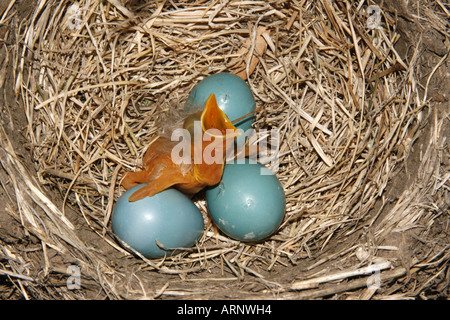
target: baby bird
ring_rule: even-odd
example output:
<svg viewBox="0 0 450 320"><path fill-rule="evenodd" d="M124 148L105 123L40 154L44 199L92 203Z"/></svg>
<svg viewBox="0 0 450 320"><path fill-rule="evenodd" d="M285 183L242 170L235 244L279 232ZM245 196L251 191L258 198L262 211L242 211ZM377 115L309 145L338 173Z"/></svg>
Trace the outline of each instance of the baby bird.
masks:
<svg viewBox="0 0 450 320"><path fill-rule="evenodd" d="M227 149L232 145L236 137L240 135L240 131L234 126L222 110L218 107L215 95L211 94L205 103L204 109L187 117L184 122L183 127L188 133L186 137L189 141L190 155L182 161L174 158L174 148L181 143L165 137L159 137L153 138L150 145L143 158L145 170L126 173L121 183L125 189L129 189L139 184L149 183L135 192L130 196L129 201L136 201L148 196L152 196L168 188L172 187L191 197L205 187L214 185L220 182L223 172ZM195 123L201 123L201 134L196 134Z"/></svg>

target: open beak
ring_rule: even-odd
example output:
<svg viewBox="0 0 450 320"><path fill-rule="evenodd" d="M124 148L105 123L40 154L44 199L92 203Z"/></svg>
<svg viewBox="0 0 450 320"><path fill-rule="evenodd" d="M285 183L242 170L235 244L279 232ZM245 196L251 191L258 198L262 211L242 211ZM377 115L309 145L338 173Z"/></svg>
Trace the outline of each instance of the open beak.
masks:
<svg viewBox="0 0 450 320"><path fill-rule="evenodd" d="M228 118L224 112L218 107L215 95L211 94L205 103L205 105L200 118L202 125L202 130L209 135L215 137L226 137L226 139L238 137L241 133L240 130L237 129ZM210 134L212 133L207 131L210 129L215 129L220 131L221 135Z"/></svg>

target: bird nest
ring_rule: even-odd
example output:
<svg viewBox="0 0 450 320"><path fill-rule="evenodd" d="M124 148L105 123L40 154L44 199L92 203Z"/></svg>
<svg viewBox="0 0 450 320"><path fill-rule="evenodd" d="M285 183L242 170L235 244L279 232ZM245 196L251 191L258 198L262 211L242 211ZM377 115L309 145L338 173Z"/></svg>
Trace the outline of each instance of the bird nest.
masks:
<svg viewBox="0 0 450 320"><path fill-rule="evenodd" d="M53 297L83 298L87 288L94 288L99 297L121 298L186 296L213 297L227 288L240 288L227 297L263 296L292 298L329 296L363 287L360 298L388 294L379 287L402 277L410 270L392 253L400 250L400 244L392 240L393 235L421 226L423 234L440 211L420 204L426 195L448 192L448 171L445 179L440 178L436 149L442 146L436 119L433 144L424 149L414 192L408 189L385 214L387 185L403 166L428 114L428 100L421 94L416 75L420 46L415 44L407 61L394 48L399 37L395 12L365 2L321 1L99 1L95 0L73 1L39 0L27 23L21 27L21 41L16 52L16 94L21 97L26 116L26 135L36 174L28 174L3 131L3 158L16 191L18 209L14 214L25 229L41 241L45 259L44 276L58 271L69 277L68 260L80 270L81 286L72 290L63 286L51 288ZM255 129L276 129L279 134L276 175L284 188L286 199L285 218L276 233L259 243L241 243L213 229L202 192L193 199L205 218L205 230L195 247L162 259L149 260L118 245L111 231L110 218L114 204L123 191L120 181L126 171L141 170L143 155L149 142L166 124L165 118L182 109L189 93L200 80L219 71L239 74L253 91L257 107ZM37 276L23 271L9 271L38 291ZM63 266L55 268L48 251L70 257ZM448 250L433 259L449 259ZM378 286L366 285L370 279L378 280ZM432 157L434 162L430 173L427 165ZM38 297L48 297L48 290Z"/></svg>

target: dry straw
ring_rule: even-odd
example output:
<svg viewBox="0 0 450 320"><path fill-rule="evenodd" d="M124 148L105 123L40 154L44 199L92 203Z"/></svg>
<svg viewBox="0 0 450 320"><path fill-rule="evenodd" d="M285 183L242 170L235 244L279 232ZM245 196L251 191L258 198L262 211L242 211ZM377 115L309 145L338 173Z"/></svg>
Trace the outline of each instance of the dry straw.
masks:
<svg viewBox="0 0 450 320"><path fill-rule="evenodd" d="M82 267L84 276L102 288L109 297L126 297L134 292L119 279L137 279L140 284L155 273L176 274L186 281L214 281L230 283L252 277L264 284L266 294L285 294L286 298L326 296L366 286L366 276L378 271L382 284L410 272L396 260L378 257L379 247L392 232L427 224L435 218L425 207L418 205L428 192L436 195L448 186L448 173L440 180L436 165L428 167L427 157L436 157L440 144L438 122L431 146L426 148L420 173L420 187L405 192L391 211L380 223L374 223L380 213L373 210L375 204L382 196L390 179L402 166L418 133L428 99L419 99L415 73L417 60L403 61L393 47L399 38L393 12L380 10L382 25L374 29L367 28L367 2L328 1L147 1L66 1L40 0L22 32L21 43L16 49L16 93L22 99L28 123L26 131L38 176L23 175L20 163L6 135L2 130L2 162L11 177L19 210L15 214L26 229L40 239L43 247L71 254ZM283 185L287 199L286 216L278 232L265 241L255 244L242 244L216 232L206 216L206 205L201 196L195 199L205 218L207 228L195 248L158 261L131 256L114 241L109 222L114 202L125 191L118 184L126 171L139 169L147 144L165 125L164 119L174 111L180 111L192 87L205 77L223 71L239 73L248 83L260 108L254 128L277 128L280 132L279 169L277 176ZM75 210L100 244L105 242L125 259L135 259L147 272L136 276L117 271L102 252L92 249L92 240L85 242L68 218L67 206ZM174 295L201 296L203 285L188 289L167 284L144 292L142 296L155 298ZM292 283L271 278L270 271L290 268L300 263L310 272ZM344 286L313 290L321 284L360 277ZM8 271L10 277L32 282L27 275ZM64 205L57 205L48 194L62 195ZM377 291L368 286L362 298L369 298ZM431 17L442 24L441 11Z"/></svg>

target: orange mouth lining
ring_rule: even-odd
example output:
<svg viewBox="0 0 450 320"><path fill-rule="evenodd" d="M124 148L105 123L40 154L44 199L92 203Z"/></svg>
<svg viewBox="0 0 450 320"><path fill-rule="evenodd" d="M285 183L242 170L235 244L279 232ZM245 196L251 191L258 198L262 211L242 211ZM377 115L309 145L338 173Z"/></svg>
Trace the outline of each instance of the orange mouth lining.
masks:
<svg viewBox="0 0 450 320"><path fill-rule="evenodd" d="M228 118L224 112L218 107L216 99L214 94L211 94L205 103L205 106L200 118L202 125L202 130L210 136L215 137L219 137L234 138L241 135L241 133L232 123ZM220 131L222 133L220 135L211 133L211 129L215 129Z"/></svg>

